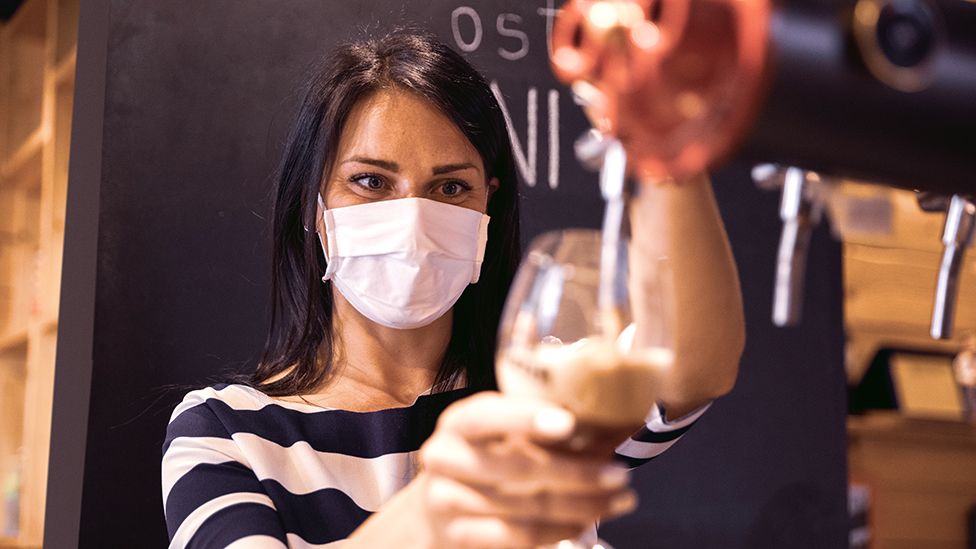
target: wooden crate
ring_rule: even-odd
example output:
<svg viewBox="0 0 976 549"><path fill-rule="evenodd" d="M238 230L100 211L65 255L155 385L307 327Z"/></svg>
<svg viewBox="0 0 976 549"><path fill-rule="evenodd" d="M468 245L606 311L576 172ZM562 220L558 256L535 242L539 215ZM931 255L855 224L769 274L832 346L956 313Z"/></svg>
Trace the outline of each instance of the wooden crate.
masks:
<svg viewBox="0 0 976 549"><path fill-rule="evenodd" d="M959 422L914 419L906 418L895 412L876 412L865 416L852 416L848 421L849 441L848 448L850 475L856 480L867 484L871 491L871 533L875 549L919 548L966 549L968 513L976 504L976 425Z"/></svg>

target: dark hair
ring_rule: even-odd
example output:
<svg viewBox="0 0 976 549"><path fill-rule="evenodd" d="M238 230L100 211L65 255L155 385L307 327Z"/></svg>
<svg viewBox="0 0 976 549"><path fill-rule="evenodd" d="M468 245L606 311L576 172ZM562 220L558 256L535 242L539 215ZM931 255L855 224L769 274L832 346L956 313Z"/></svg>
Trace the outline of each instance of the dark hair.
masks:
<svg viewBox="0 0 976 549"><path fill-rule="evenodd" d="M397 30L383 37L341 45L312 76L287 140L283 157L277 170L273 222L272 311L270 329L263 356L248 383L273 396L299 394L313 389L329 375L333 366L333 352L319 353L320 344L330 351L335 339L332 331L333 303L330 284L320 281L326 265L314 231L317 193L323 176L334 162L339 138L349 114L356 103L376 91L386 89L408 90L433 103L455 123L481 155L488 178L495 177L501 183L488 202L489 234L479 283L468 286L454 306L452 334L436 382L437 389L451 388L461 374L466 375L468 388L494 388L493 359L500 312L520 256L517 180L512 152L503 114L486 80L459 54L430 36Z"/></svg>

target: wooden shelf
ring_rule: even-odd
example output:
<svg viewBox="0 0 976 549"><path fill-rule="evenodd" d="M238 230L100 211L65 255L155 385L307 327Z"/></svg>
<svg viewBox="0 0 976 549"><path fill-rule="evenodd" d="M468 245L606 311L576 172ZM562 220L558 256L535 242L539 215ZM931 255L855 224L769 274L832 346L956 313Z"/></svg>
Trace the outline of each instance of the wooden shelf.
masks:
<svg viewBox="0 0 976 549"><path fill-rule="evenodd" d="M52 318L48 318L40 320L40 328L42 333L51 332L56 330L59 324L59 319L56 317Z"/></svg>
<svg viewBox="0 0 976 549"><path fill-rule="evenodd" d="M22 345L26 345L28 341L29 330L27 328L23 328L0 335L0 352L12 348Z"/></svg>
<svg viewBox="0 0 976 549"><path fill-rule="evenodd" d="M26 0L7 24L0 23L0 482L11 473L17 474L19 489L18 531L15 539L0 537L0 548L28 549L42 547L56 344L68 175L79 0ZM0 528L9 516L0 501Z"/></svg>
<svg viewBox="0 0 976 549"><path fill-rule="evenodd" d="M70 71L58 72L66 76L55 84L54 96L54 108L55 112L53 117L54 137L52 141L53 151L52 220L52 230L63 238L69 164L70 142L74 88L73 89L74 66L74 56L71 57Z"/></svg>
<svg viewBox="0 0 976 549"><path fill-rule="evenodd" d="M54 19L55 28L52 32L53 36L53 52L55 60L55 64L59 64L66 57L73 57L76 49L78 25L78 18L80 6L79 0L55 0L55 10L57 15Z"/></svg>
<svg viewBox="0 0 976 549"><path fill-rule="evenodd" d="M60 60L55 66L53 70L55 84L60 84L66 81L73 81L76 62L76 50L73 48L64 59Z"/></svg>
<svg viewBox="0 0 976 549"><path fill-rule="evenodd" d="M7 148L2 156L10 159L13 148L24 142L29 141L28 137L39 127L43 116L44 78L47 67L47 30L48 0L28 0L23 3L4 30L2 49L7 60L5 73L7 77L3 92L8 101L5 129Z"/></svg>
<svg viewBox="0 0 976 549"><path fill-rule="evenodd" d="M2 169L0 169L0 177L5 178L11 177L26 166L32 161L39 159L46 141L46 134L41 126L30 133L24 141L20 143L10 156L2 165Z"/></svg>
<svg viewBox="0 0 976 549"><path fill-rule="evenodd" d="M0 549L41 549L41 546L38 545L24 544L19 543L16 539L0 537Z"/></svg>
<svg viewBox="0 0 976 549"><path fill-rule="evenodd" d="M31 327L25 327L9 331L0 335L0 353L20 346L26 346L29 340ZM37 323L41 334L56 332L59 322L57 317L49 317L35 322Z"/></svg>
<svg viewBox="0 0 976 549"><path fill-rule="evenodd" d="M964 547L967 534L967 516L976 499L976 425L958 421L945 421L910 418L894 412L874 412L864 416L851 416L848 421L848 446L849 468L852 479L867 485L871 495L870 529L876 547Z"/></svg>
<svg viewBox="0 0 976 549"><path fill-rule="evenodd" d="M959 420L944 420L907 417L898 412L875 411L864 415L853 415L848 418L848 430L850 434L862 438L919 444L934 444L958 446L976 452L976 425Z"/></svg>

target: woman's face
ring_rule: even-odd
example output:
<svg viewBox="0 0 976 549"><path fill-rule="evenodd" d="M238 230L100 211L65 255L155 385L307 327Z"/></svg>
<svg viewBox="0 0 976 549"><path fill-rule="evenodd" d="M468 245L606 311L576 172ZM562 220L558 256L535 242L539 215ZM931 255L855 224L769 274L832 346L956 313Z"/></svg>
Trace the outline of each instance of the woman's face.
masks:
<svg viewBox="0 0 976 549"><path fill-rule="evenodd" d="M341 134L333 167L324 179L322 194L329 209L397 198L420 197L455 205L485 213L490 193L499 185L496 179L488 180L479 153L452 121L429 102L410 92L398 90L384 90L373 94L358 102L351 111Z"/></svg>

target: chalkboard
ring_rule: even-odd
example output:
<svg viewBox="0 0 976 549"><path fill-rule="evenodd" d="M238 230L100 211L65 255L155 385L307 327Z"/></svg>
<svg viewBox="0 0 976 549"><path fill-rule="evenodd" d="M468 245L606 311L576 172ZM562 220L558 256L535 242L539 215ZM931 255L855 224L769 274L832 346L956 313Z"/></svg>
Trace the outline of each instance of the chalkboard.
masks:
<svg viewBox="0 0 976 549"><path fill-rule="evenodd" d="M555 81L549 69L547 37L557 5L555 1L411 2L395 7L383 2L131 0L94 0L82 6L63 289L46 538L50 547L166 547L159 483L160 446L170 411L185 391L227 373L252 369L264 339L268 314L270 176L298 98L295 92L308 67L338 42L384 31L405 21L430 30L463 53L491 79L509 117L520 172L525 238L554 227L598 225L601 209L594 175L581 169L572 156L572 142L588 125L566 88ZM749 181L747 166L733 165L713 178L742 277L748 324L748 341L737 388L714 406L691 433L664 456L638 471L642 503L638 512L604 526L604 536L618 548L677 547L839 547L846 543L846 478L840 247L821 229L812 243L806 317L800 329L776 330L768 321L778 223L775 196L756 190Z"/></svg>

